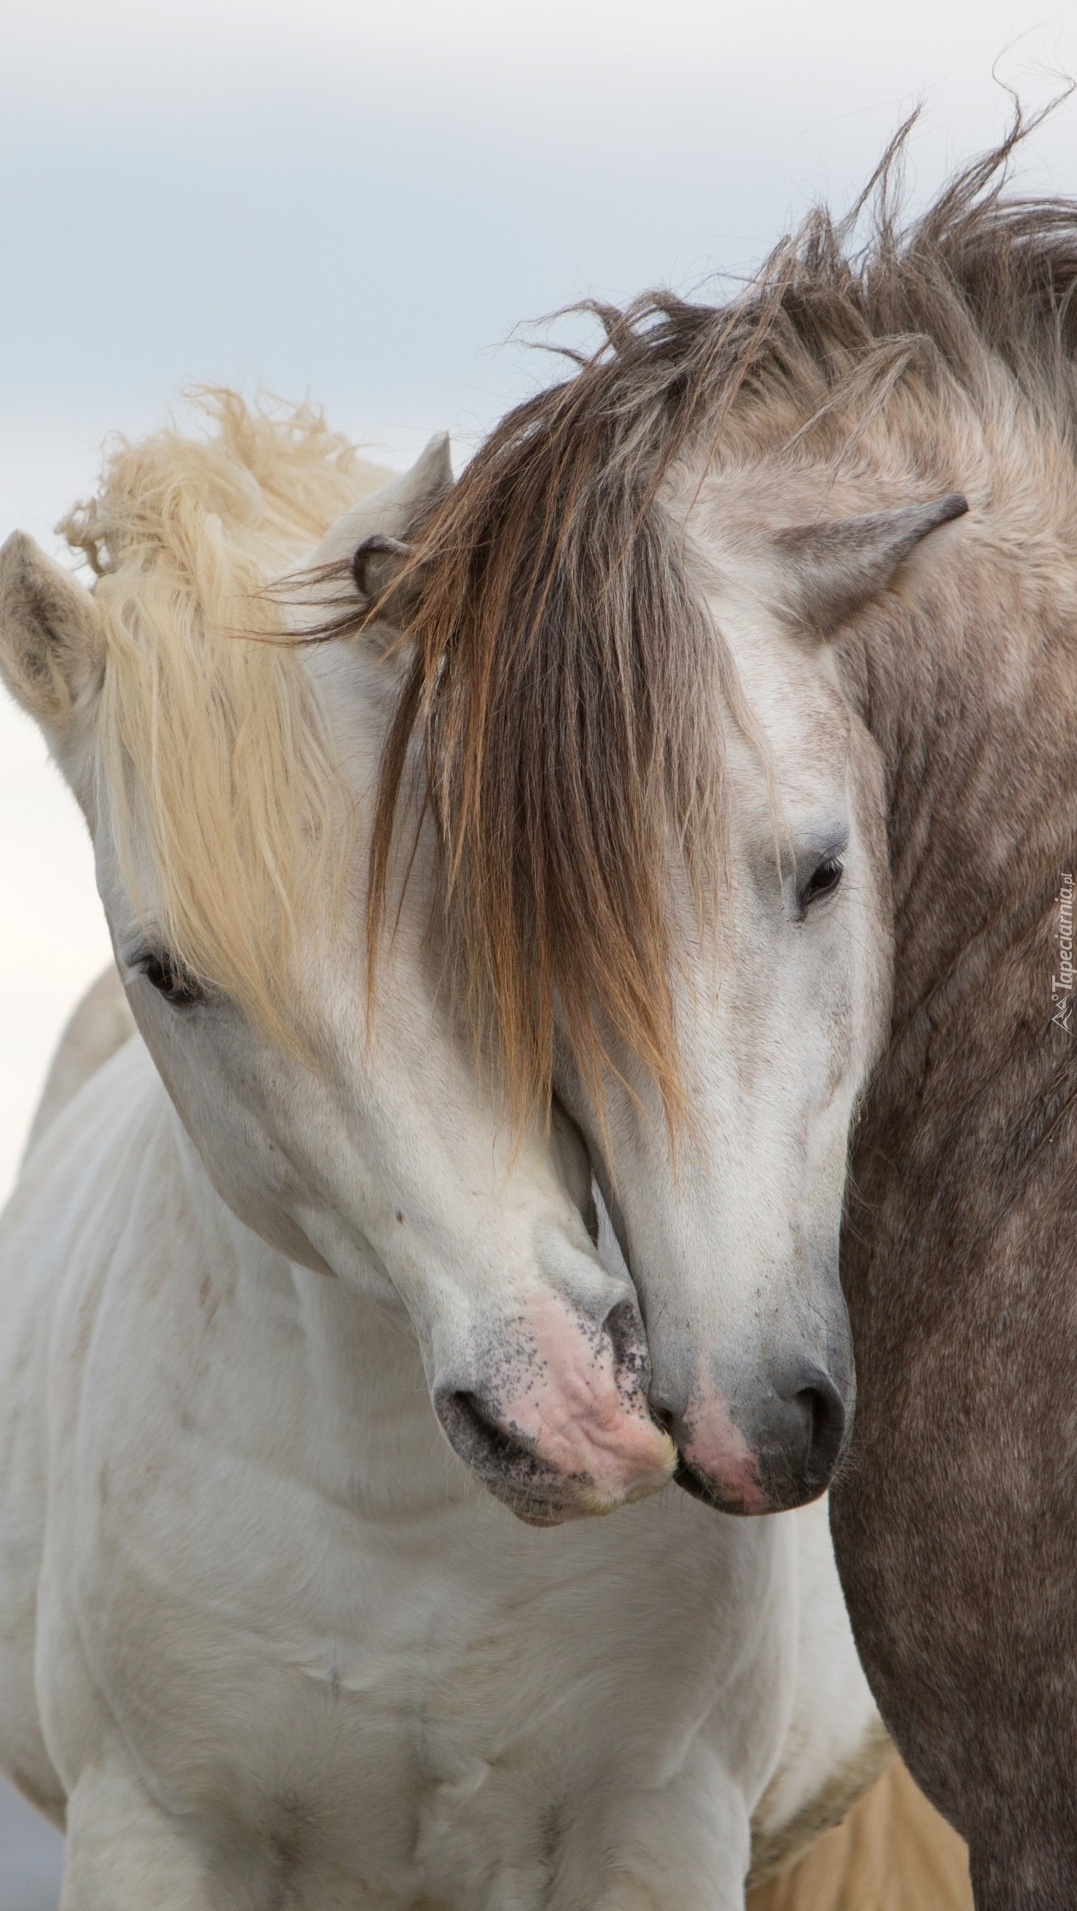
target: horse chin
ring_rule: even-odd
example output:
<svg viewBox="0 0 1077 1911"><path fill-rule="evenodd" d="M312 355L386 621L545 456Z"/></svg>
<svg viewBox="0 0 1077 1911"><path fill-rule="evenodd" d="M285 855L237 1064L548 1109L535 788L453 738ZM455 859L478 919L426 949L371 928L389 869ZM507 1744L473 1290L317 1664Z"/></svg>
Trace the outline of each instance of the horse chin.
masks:
<svg viewBox="0 0 1077 1911"><path fill-rule="evenodd" d="M521 1523L540 1530L549 1530L587 1516L587 1510L574 1501L568 1500L557 1506L552 1501L541 1507L520 1501L511 1494L495 1494Z"/></svg>
<svg viewBox="0 0 1077 1911"><path fill-rule="evenodd" d="M541 1462L536 1455L523 1452L502 1471L471 1461L471 1468L488 1492L526 1525L544 1529L583 1519L602 1518L642 1499L664 1486L673 1474L673 1453L647 1477L614 1486L602 1485L586 1473L562 1474Z"/></svg>
<svg viewBox="0 0 1077 1911"><path fill-rule="evenodd" d="M675 1483L691 1496L714 1510L742 1517L752 1517L794 1510L815 1501L827 1490L830 1476L819 1478L809 1476L794 1482L782 1466L768 1467L765 1454L758 1459L756 1480L743 1482L726 1482L704 1475L680 1458L674 1476Z"/></svg>
<svg viewBox="0 0 1077 1911"><path fill-rule="evenodd" d="M548 1498L536 1499L485 1481L487 1488L523 1523L536 1528L547 1529L578 1520L604 1517L649 1495L656 1488L649 1483L615 1493L600 1492L587 1477L560 1481L560 1492L552 1488Z"/></svg>
<svg viewBox="0 0 1077 1911"><path fill-rule="evenodd" d="M681 1458L673 1476L676 1484L692 1497L713 1510L744 1517L757 1516L779 1510L779 1505L770 1501L763 1488L758 1485L737 1486L704 1476Z"/></svg>

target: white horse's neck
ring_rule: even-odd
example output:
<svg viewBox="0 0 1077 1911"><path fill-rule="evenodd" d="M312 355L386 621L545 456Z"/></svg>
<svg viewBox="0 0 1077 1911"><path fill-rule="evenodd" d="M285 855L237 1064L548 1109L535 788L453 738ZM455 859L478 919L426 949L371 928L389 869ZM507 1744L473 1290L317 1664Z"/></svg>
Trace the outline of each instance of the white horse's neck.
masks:
<svg viewBox="0 0 1077 1911"><path fill-rule="evenodd" d="M255 1243L274 1267L269 1276L290 1287L297 1326L306 1346L311 1383L308 1395L312 1459L316 1459L322 1490L338 1501L350 1503L367 1516L413 1515L480 1497L480 1492L444 1440L433 1412L417 1344L404 1325L398 1325L374 1304L352 1294L342 1283L288 1263Z"/></svg>
<svg viewBox="0 0 1077 1911"><path fill-rule="evenodd" d="M190 1290L190 1306L177 1290L175 1313L202 1342L199 1360L235 1371L237 1392L246 1395L252 1441L263 1422L287 1420L287 1433L274 1440L284 1464L313 1492L368 1517L416 1515L479 1496L466 1470L451 1452L436 1423L416 1341L407 1328L336 1280L301 1267L267 1244L232 1213L216 1191L140 1039L133 1039L87 1092L101 1104L91 1112L84 1096L61 1121L72 1124L68 1147L85 1151L87 1118L130 1173L154 1185L156 1201L167 1207L170 1247L167 1280ZM100 1186L111 1166L99 1160L86 1186ZM58 1132L51 1146L65 1145Z"/></svg>

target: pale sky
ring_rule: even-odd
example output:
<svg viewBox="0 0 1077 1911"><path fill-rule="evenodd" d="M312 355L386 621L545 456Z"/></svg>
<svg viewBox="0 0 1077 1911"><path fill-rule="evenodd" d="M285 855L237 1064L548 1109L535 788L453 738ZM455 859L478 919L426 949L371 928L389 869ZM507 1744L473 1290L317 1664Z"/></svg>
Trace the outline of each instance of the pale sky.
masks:
<svg viewBox="0 0 1077 1911"><path fill-rule="evenodd" d="M185 383L218 379L323 400L332 419L399 465L437 428L450 427L459 460L485 427L550 364L508 337L516 326L590 292L621 299L658 280L697 290L715 270L746 271L817 196L848 202L896 125L918 99L925 111L912 145L912 190L922 200L952 166L999 135L1009 107L993 70L1035 105L1077 70L1077 4L1050 11L1011 0L906 0L889 8L843 0L653 0L397 0L378 6L355 0L39 0L6 16L0 80L0 536L18 524L41 537L93 478L99 443L110 430L138 432L160 418ZM0 1191L7 1185L59 1023L108 952L80 822L31 729L4 704L0 720ZM1077 100L1035 136L1022 158L1023 183L1077 193Z"/></svg>

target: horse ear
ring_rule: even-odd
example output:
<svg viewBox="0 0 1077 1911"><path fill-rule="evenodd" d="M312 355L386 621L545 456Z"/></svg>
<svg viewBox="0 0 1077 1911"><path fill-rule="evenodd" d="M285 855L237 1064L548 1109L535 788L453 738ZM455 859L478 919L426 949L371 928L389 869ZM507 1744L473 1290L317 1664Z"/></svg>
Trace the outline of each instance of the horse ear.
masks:
<svg viewBox="0 0 1077 1911"><path fill-rule="evenodd" d="M451 458L449 433L441 432L431 438L414 464L401 478L396 493L397 502L412 512L437 501L452 485L454 481Z"/></svg>
<svg viewBox="0 0 1077 1911"><path fill-rule="evenodd" d="M820 638L829 636L892 583L902 564L931 532L968 512L967 499L958 492L935 501L866 515L787 528L775 534L774 543L784 580L786 605L794 620Z"/></svg>
<svg viewBox="0 0 1077 1911"><path fill-rule="evenodd" d="M349 565L360 599L381 604L380 621L399 630L408 622L421 594L421 577L414 568L409 569L411 547L392 531L405 529L434 506L452 486L453 478L448 434L442 433L431 439L414 465L391 490L391 512L380 511L382 521L356 544ZM372 516L380 500L368 500ZM380 495L384 503L390 503L388 491ZM400 577L399 587L394 589L395 578Z"/></svg>
<svg viewBox="0 0 1077 1911"><path fill-rule="evenodd" d="M365 642L387 648L407 621L421 585L417 574L407 570L412 548L403 540L451 487L453 479L448 433L433 437L413 466L377 491L364 497L331 527L310 560L309 582L299 602L309 604L316 614L328 604L337 611L348 607L339 595L341 580L348 572L363 607L380 603L378 621L366 633ZM391 588L397 576L402 579L398 593Z"/></svg>
<svg viewBox="0 0 1077 1911"><path fill-rule="evenodd" d="M0 673L15 699L37 721L53 731L60 730L99 685L104 668L104 642L99 611L90 593L69 573L50 559L26 533L14 532L0 550Z"/></svg>

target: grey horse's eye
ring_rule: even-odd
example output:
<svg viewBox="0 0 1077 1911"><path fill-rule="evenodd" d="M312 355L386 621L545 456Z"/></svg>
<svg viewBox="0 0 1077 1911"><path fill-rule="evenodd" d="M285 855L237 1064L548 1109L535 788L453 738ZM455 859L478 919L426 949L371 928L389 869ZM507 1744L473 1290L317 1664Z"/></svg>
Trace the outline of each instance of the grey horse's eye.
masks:
<svg viewBox="0 0 1077 1911"><path fill-rule="evenodd" d="M836 890L841 881L844 871L844 864L839 857L829 857L820 862L802 889L799 900L801 908L805 909L816 901Z"/></svg>
<svg viewBox="0 0 1077 1911"><path fill-rule="evenodd" d="M187 1007L205 999L205 990L189 971L166 951L149 951L137 960L136 966L153 988L170 1004L177 1007Z"/></svg>

